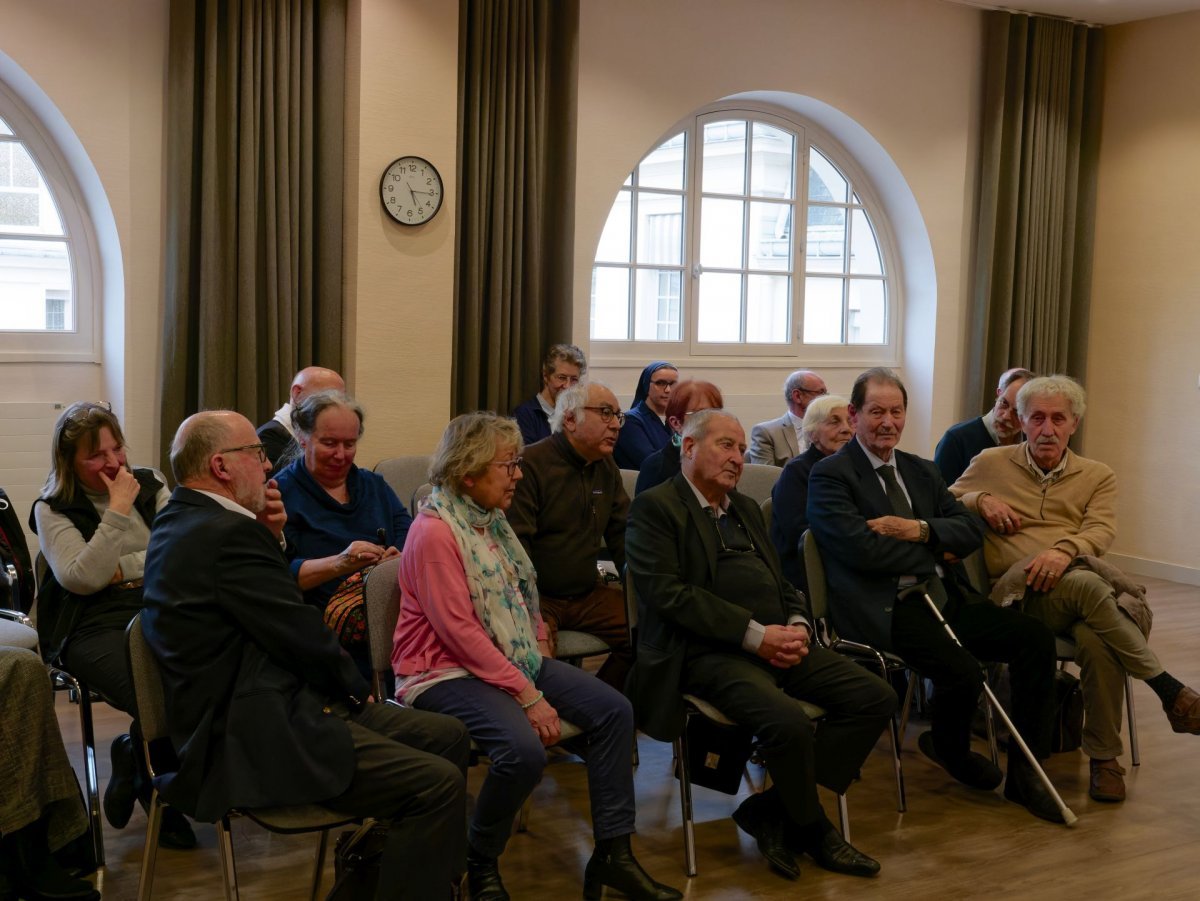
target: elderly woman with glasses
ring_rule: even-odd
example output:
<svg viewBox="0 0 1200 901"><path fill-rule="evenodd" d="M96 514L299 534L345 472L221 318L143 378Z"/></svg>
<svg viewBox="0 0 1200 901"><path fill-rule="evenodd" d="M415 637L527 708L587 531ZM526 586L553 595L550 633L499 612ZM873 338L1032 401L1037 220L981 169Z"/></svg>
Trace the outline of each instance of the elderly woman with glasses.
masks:
<svg viewBox="0 0 1200 901"><path fill-rule="evenodd" d="M398 576L402 595L392 660L397 679L397 698L409 706L457 716L492 763L477 799L469 831L468 880L473 901L508 899L497 867L517 813L540 779L546 760L545 748L560 740L560 716L583 730L578 739L587 765L595 848L584 874L584 898L600 898L605 885L636 899L675 899L680 893L653 880L639 865L631 850L635 813L631 758L634 738L632 711L625 696L589 674L550 657L533 566L505 516L521 474L521 436L515 422L485 411L457 417L448 425L431 463L432 494L413 524Z"/></svg>
<svg viewBox="0 0 1200 901"><path fill-rule="evenodd" d="M366 675L370 672L363 605L363 572L381 561L399 555L412 520L404 504L381 476L355 466L356 447L363 431L364 412L359 404L342 392L330 390L310 394L291 413L300 456L278 472L277 481L288 515L284 531L291 569L307 602L326 611L326 620Z"/></svg>
<svg viewBox="0 0 1200 901"><path fill-rule="evenodd" d="M78 402L65 409L54 427L51 450L51 468L40 497L36 500L29 520L48 568L39 588L38 627L41 646L45 659L57 662L123 712L135 715L136 703L125 653L125 628L142 607L142 579L146 550L155 517L171 497L162 474L149 468L129 468L122 426L106 403ZM104 797L104 812L114 828L123 828L131 816L135 798L148 804L152 787L146 769L135 722L129 734L118 735L111 746L112 775ZM172 809L164 821L159 843L170 848L194 848L196 839L184 816Z"/></svg>
<svg viewBox="0 0 1200 901"><path fill-rule="evenodd" d="M793 586L807 593L808 589L803 553L800 542L808 525L807 511L808 481L813 465L819 460L840 450L853 435L846 398L834 395L824 395L813 400L807 408L801 426L808 448L785 466L772 491L772 515L770 529L772 540L779 554L784 575Z"/></svg>

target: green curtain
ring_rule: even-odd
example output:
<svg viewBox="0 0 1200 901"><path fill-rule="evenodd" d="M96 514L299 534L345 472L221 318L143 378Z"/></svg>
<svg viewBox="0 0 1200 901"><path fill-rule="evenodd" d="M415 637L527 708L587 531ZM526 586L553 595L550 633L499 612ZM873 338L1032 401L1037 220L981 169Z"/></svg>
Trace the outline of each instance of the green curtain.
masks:
<svg viewBox="0 0 1200 901"><path fill-rule="evenodd" d="M1040 373L1066 372L1082 380L1085 374L1103 73L1103 32L1099 29L1050 18L1003 12L986 13L984 92L973 318L969 343L968 399L991 406L997 376L1011 366L1023 366Z"/></svg>
<svg viewBox="0 0 1200 901"><path fill-rule="evenodd" d="M578 0L461 0L461 65L460 184L452 410L456 413L482 408L507 412L537 388L540 358L548 344L571 339Z"/></svg>
<svg viewBox="0 0 1200 901"><path fill-rule="evenodd" d="M285 396L294 371L312 363L340 369L342 350L342 281L343 161L346 0L171 0L167 122L168 140L162 423L164 463L173 433L183 418L200 409L233 408L257 423L267 419Z"/></svg>

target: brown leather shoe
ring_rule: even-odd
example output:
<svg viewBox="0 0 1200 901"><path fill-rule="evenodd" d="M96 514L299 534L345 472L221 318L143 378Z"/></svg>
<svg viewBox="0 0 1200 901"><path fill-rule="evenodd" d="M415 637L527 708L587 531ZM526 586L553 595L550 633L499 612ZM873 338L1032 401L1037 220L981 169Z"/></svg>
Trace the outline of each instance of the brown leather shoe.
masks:
<svg viewBox="0 0 1200 901"><path fill-rule="evenodd" d="M1200 694L1188 687L1183 687L1171 707L1166 711L1170 724L1175 732L1180 733L1200 734Z"/></svg>
<svg viewBox="0 0 1200 901"><path fill-rule="evenodd" d="M1123 777L1126 771L1120 766L1116 759L1102 760L1090 759L1090 770L1089 795L1093 800L1104 802L1120 802L1126 799L1126 790Z"/></svg>

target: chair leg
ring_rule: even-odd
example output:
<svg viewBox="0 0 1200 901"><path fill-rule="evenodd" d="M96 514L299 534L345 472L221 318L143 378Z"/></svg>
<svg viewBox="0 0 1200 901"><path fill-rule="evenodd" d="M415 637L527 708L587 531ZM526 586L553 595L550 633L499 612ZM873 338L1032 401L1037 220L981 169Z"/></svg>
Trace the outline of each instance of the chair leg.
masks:
<svg viewBox="0 0 1200 901"><path fill-rule="evenodd" d="M901 745L907 729L908 722L914 706L914 700L916 695L917 685L920 678L914 671L908 670L907 688L900 715L899 729L901 740Z"/></svg>
<svg viewBox="0 0 1200 901"><path fill-rule="evenodd" d="M79 686L78 694L80 710L80 720L89 820L89 826L94 855L99 866L105 866L105 856L98 781L93 721L89 691L83 686Z"/></svg>
<svg viewBox="0 0 1200 901"><path fill-rule="evenodd" d="M226 901L239 901L239 893L237 881L234 853L229 816L224 816L218 824L218 836Z"/></svg>
<svg viewBox="0 0 1200 901"><path fill-rule="evenodd" d="M901 758L902 736L894 714L890 720L890 727L893 763L896 781L898 811L902 813L906 812L906 796ZM910 696L911 694L911 681L910 683Z"/></svg>
<svg viewBox="0 0 1200 901"><path fill-rule="evenodd" d="M681 810L685 850L685 869L687 877L694 877L697 873L694 827L694 815L687 752L686 732L681 732L680 736L672 743L679 773Z"/></svg>
<svg viewBox="0 0 1200 901"><path fill-rule="evenodd" d="M329 829L322 829L318 846L315 863L310 897L310 901L318 901L319 897L319 892L323 874L328 845Z"/></svg>
<svg viewBox="0 0 1200 901"><path fill-rule="evenodd" d="M850 843L850 833L847 798L845 793L838 794L838 815L841 835L846 842Z"/></svg>
<svg viewBox="0 0 1200 901"><path fill-rule="evenodd" d="M987 738L991 760L996 767L1000 765L999 751L992 708L991 704L985 702L984 707Z"/></svg>
<svg viewBox="0 0 1200 901"><path fill-rule="evenodd" d="M138 901L149 901L152 895L152 890L162 815L162 804L157 789L152 789L150 804L148 809L146 835L138 887Z"/></svg>
<svg viewBox="0 0 1200 901"><path fill-rule="evenodd" d="M1127 673L1125 689L1127 708L1127 715L1128 731L1131 754L1132 766L1140 766L1140 756L1135 717L1135 710L1133 690L1133 679Z"/></svg>

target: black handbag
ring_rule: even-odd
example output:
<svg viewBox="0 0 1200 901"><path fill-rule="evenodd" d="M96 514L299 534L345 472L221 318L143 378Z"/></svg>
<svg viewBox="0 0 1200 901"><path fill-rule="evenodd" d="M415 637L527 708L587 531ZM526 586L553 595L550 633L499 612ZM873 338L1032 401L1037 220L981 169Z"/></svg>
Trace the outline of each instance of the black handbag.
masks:
<svg viewBox="0 0 1200 901"><path fill-rule="evenodd" d="M374 897L379 880L382 855L388 833L388 826L370 820L354 830L343 831L336 841L334 854L335 876L334 884L325 901L356 901Z"/></svg>
<svg viewBox="0 0 1200 901"><path fill-rule="evenodd" d="M753 751L753 736L749 729L739 726L726 726L701 715L688 716L685 727L690 781L694 784L732 795L738 794L744 771ZM677 767L676 778L681 777Z"/></svg>
<svg viewBox="0 0 1200 901"><path fill-rule="evenodd" d="M1051 740L1051 753L1057 753L1075 751L1081 747L1084 712L1083 698L1078 678L1062 669L1057 669L1055 677L1055 683L1057 704Z"/></svg>

